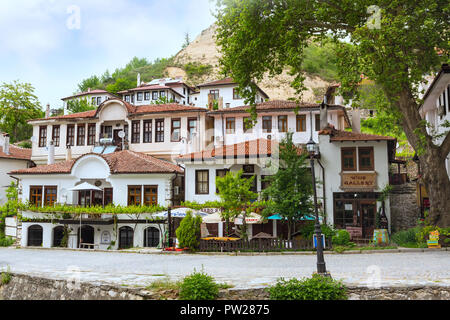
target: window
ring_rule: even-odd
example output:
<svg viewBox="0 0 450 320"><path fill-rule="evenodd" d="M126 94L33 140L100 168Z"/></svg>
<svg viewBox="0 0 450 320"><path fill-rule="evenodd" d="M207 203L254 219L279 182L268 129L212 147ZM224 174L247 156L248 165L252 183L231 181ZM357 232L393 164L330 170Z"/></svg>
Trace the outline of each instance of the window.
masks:
<svg viewBox="0 0 450 320"><path fill-rule="evenodd" d="M125 142L126 140L128 143L129 131L129 127L127 123L126 125L124 125L125 138Z"/></svg>
<svg viewBox="0 0 450 320"><path fill-rule="evenodd" d="M130 102L130 95L125 95L125 100L126 102Z"/></svg>
<svg viewBox="0 0 450 320"><path fill-rule="evenodd" d="M143 143L151 143L152 141L152 120L144 120L143 124L144 128L143 137Z"/></svg>
<svg viewBox="0 0 450 320"><path fill-rule="evenodd" d="M345 228L348 226L352 226L353 224L354 212L354 208L356 205L355 201L338 200L336 196L335 195L334 204L334 222L337 228Z"/></svg>
<svg viewBox="0 0 450 320"><path fill-rule="evenodd" d="M164 119L158 119L156 120L155 121L156 132L155 135L155 142L164 142Z"/></svg>
<svg viewBox="0 0 450 320"><path fill-rule="evenodd" d="M288 126L287 119L287 115L282 115L278 116L278 128L279 132L287 132Z"/></svg>
<svg viewBox="0 0 450 320"><path fill-rule="evenodd" d="M67 125L67 134L66 145L70 146L74 146L75 142L75 125Z"/></svg>
<svg viewBox="0 0 450 320"><path fill-rule="evenodd" d="M150 92L145 92L144 96L144 100L148 101L149 99L150 101Z"/></svg>
<svg viewBox="0 0 450 320"><path fill-rule="evenodd" d="M209 170L196 170L196 194L200 195L201 194L209 194Z"/></svg>
<svg viewBox="0 0 450 320"><path fill-rule="evenodd" d="M60 143L60 126L58 125L56 125L52 127L52 138L55 147L59 147Z"/></svg>
<svg viewBox="0 0 450 320"><path fill-rule="evenodd" d="M320 131L320 115L318 114L316 115L315 116L315 131Z"/></svg>
<svg viewBox="0 0 450 320"><path fill-rule="evenodd" d="M374 170L374 151L373 147L365 147L363 148L358 148L359 166L359 170L364 171L370 171Z"/></svg>
<svg viewBox="0 0 450 320"><path fill-rule="evenodd" d="M179 142L181 139L180 131L181 129L181 120L179 119L172 119L171 124L171 141L174 142Z"/></svg>
<svg viewBox="0 0 450 320"><path fill-rule="evenodd" d="M138 120L136 121L132 121L132 132L131 143L140 143L140 121Z"/></svg>
<svg viewBox="0 0 450 320"><path fill-rule="evenodd" d="M101 133L102 133L101 137L104 138L112 138L112 126L102 126L101 129Z"/></svg>
<svg viewBox="0 0 450 320"><path fill-rule="evenodd" d="M251 122L251 118L249 117L244 117L243 119L243 123L244 133L252 133L253 131L252 123Z"/></svg>
<svg viewBox="0 0 450 320"><path fill-rule="evenodd" d="M47 126L40 126L39 129L39 147L46 147L47 141Z"/></svg>
<svg viewBox="0 0 450 320"><path fill-rule="evenodd" d="M270 116L264 116L262 117L263 127L263 132L266 133L271 133L272 129L272 117Z"/></svg>
<svg viewBox="0 0 450 320"><path fill-rule="evenodd" d="M135 94L132 94L131 97L131 103L134 103L134 98L135 100L134 95Z"/></svg>
<svg viewBox="0 0 450 320"><path fill-rule="evenodd" d="M342 166L342 171L355 171L357 170L356 165L356 148L341 148Z"/></svg>
<svg viewBox="0 0 450 320"><path fill-rule="evenodd" d="M91 100L92 100L92 104L95 105L96 103L96 97L92 97Z"/></svg>
<svg viewBox="0 0 450 320"><path fill-rule="evenodd" d="M189 139L191 140L193 137L193 133L197 131L197 119L195 118L192 118L188 119L188 131Z"/></svg>
<svg viewBox="0 0 450 320"><path fill-rule="evenodd" d="M250 191L251 191L255 193L257 193L257 177L255 174ZM254 176L250 175L243 175L242 178L249 179L250 179Z"/></svg>
<svg viewBox="0 0 450 320"><path fill-rule="evenodd" d="M225 177L229 171L229 169L219 169L217 170L216 171L216 178L219 177ZM219 193L219 189L217 188L216 187L216 191L217 195Z"/></svg>
<svg viewBox="0 0 450 320"><path fill-rule="evenodd" d="M239 93L237 88L233 88L233 99L242 99Z"/></svg>
<svg viewBox="0 0 450 320"><path fill-rule="evenodd" d="M162 98L166 96L165 91L160 91L160 97Z"/></svg>
<svg viewBox="0 0 450 320"><path fill-rule="evenodd" d="M85 131L86 125L84 124L81 124L77 125L77 146L84 146L85 144Z"/></svg>
<svg viewBox="0 0 450 320"><path fill-rule="evenodd" d="M100 97L98 97L97 100L97 105L100 105L101 103L102 98Z"/></svg>
<svg viewBox="0 0 450 320"><path fill-rule="evenodd" d="M42 186L31 186L30 189L30 197L29 201L31 205L37 207L41 207L42 205L42 195L43 189L42 191Z"/></svg>
<svg viewBox="0 0 450 320"><path fill-rule="evenodd" d="M217 90L210 90L210 94L213 95L213 100L218 100L219 98L219 90L215 89Z"/></svg>
<svg viewBox="0 0 450 320"><path fill-rule="evenodd" d="M96 135L96 124L88 124L88 138L87 145L92 146L90 145L95 145Z"/></svg>
<svg viewBox="0 0 450 320"><path fill-rule="evenodd" d="M143 99L143 93L142 92L138 92L137 95L137 101L142 101Z"/></svg>
<svg viewBox="0 0 450 320"><path fill-rule="evenodd" d="M306 115L297 115L296 118L296 131L299 132L306 132Z"/></svg>
<svg viewBox="0 0 450 320"><path fill-rule="evenodd" d="M103 201L105 206L106 206L113 203L113 189L111 188L105 188L104 191L104 201Z"/></svg>
<svg viewBox="0 0 450 320"><path fill-rule="evenodd" d="M235 119L234 117L232 118L226 118L226 133L229 134L234 134L235 132Z"/></svg>
<svg viewBox="0 0 450 320"><path fill-rule="evenodd" d="M144 186L144 206L156 206L158 203L158 186Z"/></svg>
<svg viewBox="0 0 450 320"><path fill-rule="evenodd" d="M44 206L53 206L57 201L57 187L45 187L44 190L44 195L45 193L44 200Z"/></svg>
<svg viewBox="0 0 450 320"><path fill-rule="evenodd" d="M142 187L140 186L128 186L128 206L137 206L141 205L141 195Z"/></svg>
<svg viewBox="0 0 450 320"><path fill-rule="evenodd" d="M158 100L159 97L158 92L159 91L153 91L152 94L152 100Z"/></svg>

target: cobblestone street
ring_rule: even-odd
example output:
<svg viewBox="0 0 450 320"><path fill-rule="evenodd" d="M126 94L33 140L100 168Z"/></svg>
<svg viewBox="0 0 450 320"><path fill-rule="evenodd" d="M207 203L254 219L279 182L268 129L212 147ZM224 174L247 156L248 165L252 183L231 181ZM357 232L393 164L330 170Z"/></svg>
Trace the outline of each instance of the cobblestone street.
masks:
<svg viewBox="0 0 450 320"><path fill-rule="evenodd" d="M0 269L5 270L9 265L11 272L33 275L56 279L79 280L83 282L100 283L134 286L145 286L155 280L167 276L175 280L202 268L219 282L226 282L232 284L237 288L255 288L275 283L278 277L309 277L316 269L316 255L271 255L263 256L193 255L145 254L110 252L88 252L57 250L19 249L0 249ZM346 284L360 286L433 285L450 286L450 251L445 251L426 252L347 254L325 254L327 268L335 279L342 279Z"/></svg>

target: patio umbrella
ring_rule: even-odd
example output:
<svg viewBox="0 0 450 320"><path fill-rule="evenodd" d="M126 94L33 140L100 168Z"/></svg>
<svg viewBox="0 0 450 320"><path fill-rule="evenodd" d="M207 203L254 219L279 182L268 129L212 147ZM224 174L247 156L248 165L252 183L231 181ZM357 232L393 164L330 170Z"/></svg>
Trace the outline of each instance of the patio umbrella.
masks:
<svg viewBox="0 0 450 320"><path fill-rule="evenodd" d="M102 189L95 186L86 182L83 183L71 189L68 190L72 191L76 191L89 190L103 191Z"/></svg>
<svg viewBox="0 0 450 320"><path fill-rule="evenodd" d="M259 224L263 221L263 217L260 215L253 212L246 216L245 220L246 224ZM235 219L235 224L242 225L243 223L243 215L240 215L239 217Z"/></svg>

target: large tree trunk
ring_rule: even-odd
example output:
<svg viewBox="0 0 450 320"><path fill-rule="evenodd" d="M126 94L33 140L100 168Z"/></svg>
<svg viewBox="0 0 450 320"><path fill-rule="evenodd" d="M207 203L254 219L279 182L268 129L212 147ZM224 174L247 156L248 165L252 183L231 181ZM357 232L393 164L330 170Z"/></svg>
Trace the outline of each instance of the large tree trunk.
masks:
<svg viewBox="0 0 450 320"><path fill-rule="evenodd" d="M433 138L427 133L426 128L423 124L418 108L419 107L415 101L409 89L404 89L397 104L399 110L403 116L403 127L408 140L418 155L422 170L422 180L427 191L430 201L430 212L429 219L432 224L442 227L450 227L450 180L445 167L445 161L448 151L449 139L445 139L441 146L438 146L433 143Z"/></svg>

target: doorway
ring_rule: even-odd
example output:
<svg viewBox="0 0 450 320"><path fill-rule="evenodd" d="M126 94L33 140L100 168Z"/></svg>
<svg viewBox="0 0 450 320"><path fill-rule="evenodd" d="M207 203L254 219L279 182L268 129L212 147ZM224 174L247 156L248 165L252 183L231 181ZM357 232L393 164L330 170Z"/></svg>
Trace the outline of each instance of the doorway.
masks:
<svg viewBox="0 0 450 320"><path fill-rule="evenodd" d="M82 227L78 229L78 248L80 248L80 241L81 243L82 244L94 244L94 240L95 230L93 227L89 226L85 225L87 226L82 226ZM81 236L80 233L80 229L81 231Z"/></svg>
<svg viewBox="0 0 450 320"><path fill-rule="evenodd" d="M27 246L32 246L30 247L37 246L42 246L43 242L43 229L41 226L37 225L33 225L28 228L28 237Z"/></svg>
<svg viewBox="0 0 450 320"><path fill-rule="evenodd" d="M132 248L133 246L133 240L134 232L132 228L127 226L126 226L119 229L119 249L125 249Z"/></svg>
<svg viewBox="0 0 450 320"><path fill-rule="evenodd" d="M119 133L124 130L120 129L115 129L113 132L113 144L118 147L118 150L123 150L122 142L122 138L119 137Z"/></svg>

